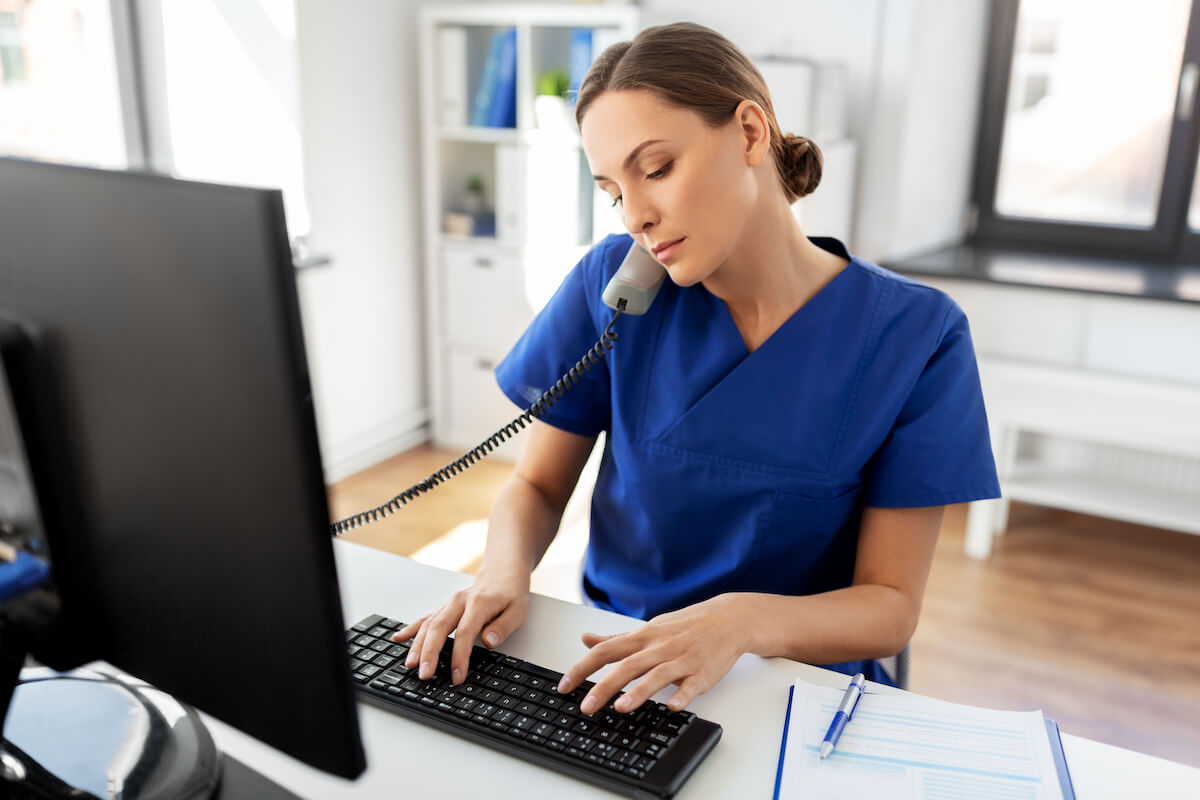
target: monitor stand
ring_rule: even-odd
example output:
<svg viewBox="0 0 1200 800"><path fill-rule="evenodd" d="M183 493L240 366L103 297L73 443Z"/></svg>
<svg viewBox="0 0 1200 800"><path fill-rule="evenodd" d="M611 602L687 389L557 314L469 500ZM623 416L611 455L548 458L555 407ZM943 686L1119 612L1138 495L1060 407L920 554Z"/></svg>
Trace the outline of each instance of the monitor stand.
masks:
<svg viewBox="0 0 1200 800"><path fill-rule="evenodd" d="M0 795L17 798L121 798L125 800L207 800L213 796L221 779L221 758L213 740L196 711L160 691L120 673L90 667L62 674L39 666L22 670L5 722L0 763Z"/></svg>

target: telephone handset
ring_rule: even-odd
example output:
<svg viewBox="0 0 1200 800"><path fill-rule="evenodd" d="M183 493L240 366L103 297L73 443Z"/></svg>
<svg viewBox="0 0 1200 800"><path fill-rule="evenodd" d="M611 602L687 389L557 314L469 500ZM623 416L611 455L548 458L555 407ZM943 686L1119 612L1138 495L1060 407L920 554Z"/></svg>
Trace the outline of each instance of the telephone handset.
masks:
<svg viewBox="0 0 1200 800"><path fill-rule="evenodd" d="M611 329L622 314L641 315L648 310L666 276L666 269L636 242L630 248L617 271L604 290L602 299L615 313L600 339L575 365L514 420L458 459L402 492L383 505L356 514L331 524L331 531L334 536L389 515L419 496L453 477L484 457L501 444L519 433L535 418L539 418L611 350L618 335Z"/></svg>

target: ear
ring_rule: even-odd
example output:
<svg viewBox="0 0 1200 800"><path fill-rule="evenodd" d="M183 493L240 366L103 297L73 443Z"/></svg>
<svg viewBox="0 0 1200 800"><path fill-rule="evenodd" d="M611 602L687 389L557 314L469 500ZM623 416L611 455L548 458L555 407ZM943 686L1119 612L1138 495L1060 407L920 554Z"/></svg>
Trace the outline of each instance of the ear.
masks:
<svg viewBox="0 0 1200 800"><path fill-rule="evenodd" d="M770 150L770 130L765 111L753 100L743 100L735 110L734 117L745 148L745 155L749 166L757 166L763 162Z"/></svg>

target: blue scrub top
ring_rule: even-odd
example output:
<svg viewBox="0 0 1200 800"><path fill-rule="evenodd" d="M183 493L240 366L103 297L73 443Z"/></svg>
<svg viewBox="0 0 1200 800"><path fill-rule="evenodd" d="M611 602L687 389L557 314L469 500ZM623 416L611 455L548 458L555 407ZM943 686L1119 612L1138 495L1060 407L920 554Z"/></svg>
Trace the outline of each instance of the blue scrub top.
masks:
<svg viewBox="0 0 1200 800"><path fill-rule="evenodd" d="M615 348L541 418L550 425L587 437L608 432L592 503L590 535L583 579L585 595L598 606L645 620L730 591L807 595L851 586L863 507L913 507L949 504L1000 496L979 380L966 317L950 298L930 287L854 257L835 239L812 238L813 243L851 262L751 354L724 303L700 285L682 288L667 279L646 315L617 320ZM564 374L598 340L613 314L600 297L633 241L628 235L613 235L600 242L579 262L495 372L501 390L525 408ZM889 682L877 663L870 661L828 666Z"/></svg>

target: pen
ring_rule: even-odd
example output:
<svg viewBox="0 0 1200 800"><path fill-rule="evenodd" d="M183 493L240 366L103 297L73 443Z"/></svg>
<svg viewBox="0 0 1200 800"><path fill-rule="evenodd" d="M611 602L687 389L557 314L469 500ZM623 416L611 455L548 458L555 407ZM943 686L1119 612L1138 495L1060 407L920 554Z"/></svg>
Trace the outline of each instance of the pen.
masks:
<svg viewBox="0 0 1200 800"><path fill-rule="evenodd" d="M846 725L851 719L859 699L864 691L865 683L865 677L863 673L858 673L851 679L841 703L833 719L821 745L820 758L824 759L833 752Z"/></svg>

